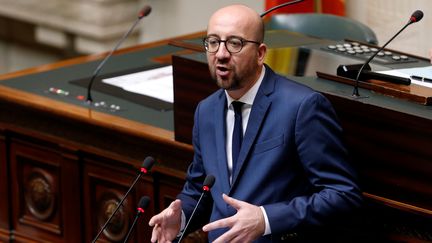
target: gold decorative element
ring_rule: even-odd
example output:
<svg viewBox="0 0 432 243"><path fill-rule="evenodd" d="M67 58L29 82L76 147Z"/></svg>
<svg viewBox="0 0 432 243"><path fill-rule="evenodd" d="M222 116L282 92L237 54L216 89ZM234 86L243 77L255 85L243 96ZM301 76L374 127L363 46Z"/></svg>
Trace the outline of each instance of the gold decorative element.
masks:
<svg viewBox="0 0 432 243"><path fill-rule="evenodd" d="M129 218L130 213L125 210L126 206L125 201L123 205L119 209L113 217L111 221L103 233L104 233L105 237L112 241L121 241L126 235L129 228ZM98 221L101 228L112 214L117 206L119 201L120 201L120 197L111 193L107 193L104 198L99 204L100 211L98 215Z"/></svg>
<svg viewBox="0 0 432 243"><path fill-rule="evenodd" d="M42 221L46 220L53 215L55 207L55 196L53 190L52 179L45 171L38 169L34 169L27 178L25 185L25 190L24 194L26 205L33 216Z"/></svg>

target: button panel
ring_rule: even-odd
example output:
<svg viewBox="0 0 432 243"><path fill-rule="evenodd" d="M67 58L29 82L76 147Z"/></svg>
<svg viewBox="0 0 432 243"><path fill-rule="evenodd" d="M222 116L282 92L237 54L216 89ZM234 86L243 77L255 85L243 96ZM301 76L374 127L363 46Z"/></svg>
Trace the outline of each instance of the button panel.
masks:
<svg viewBox="0 0 432 243"><path fill-rule="evenodd" d="M86 102L86 96L85 96L81 94L73 94L70 92L66 90L54 87L50 87L49 89L45 91L45 93L56 96L60 98L66 98L85 103L88 107L90 104L93 108L101 110L108 112L117 112L125 110L119 105L114 103L110 103L106 101L93 101L92 103L88 102Z"/></svg>
<svg viewBox="0 0 432 243"><path fill-rule="evenodd" d="M378 51L379 48L358 43L359 42L344 42L342 43L331 44L320 48L323 50L335 53L341 55L345 55L365 60L365 61ZM403 63L418 62L418 60L412 57L398 53L386 50L383 50L378 53L373 60L373 62L377 62L383 64L392 64Z"/></svg>

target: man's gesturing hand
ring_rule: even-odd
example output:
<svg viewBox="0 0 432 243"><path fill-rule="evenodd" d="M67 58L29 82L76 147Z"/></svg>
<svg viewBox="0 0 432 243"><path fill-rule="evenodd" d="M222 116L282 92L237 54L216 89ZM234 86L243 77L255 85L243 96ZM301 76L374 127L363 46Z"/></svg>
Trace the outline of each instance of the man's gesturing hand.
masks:
<svg viewBox="0 0 432 243"><path fill-rule="evenodd" d="M181 212L182 210L181 205L181 201L177 199L173 202L165 209L160 213L152 217L149 222L150 226L154 227L152 233L151 242L165 243L170 242L175 239L176 235L179 233L181 224Z"/></svg>
<svg viewBox="0 0 432 243"><path fill-rule="evenodd" d="M207 232L219 228L230 228L229 230L214 241L213 243L221 243L228 242L232 243L239 242L250 242L254 240L263 235L265 228L265 222L263 214L259 207L230 197L224 194L223 195L224 201L233 207L237 210L236 214L228 218L218 220L208 224L203 227L203 231Z"/></svg>

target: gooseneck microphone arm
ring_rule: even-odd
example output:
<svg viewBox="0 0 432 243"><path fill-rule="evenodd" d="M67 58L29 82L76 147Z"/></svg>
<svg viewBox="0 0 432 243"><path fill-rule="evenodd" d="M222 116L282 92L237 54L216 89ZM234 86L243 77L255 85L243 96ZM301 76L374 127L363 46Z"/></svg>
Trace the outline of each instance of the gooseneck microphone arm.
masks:
<svg viewBox="0 0 432 243"><path fill-rule="evenodd" d="M355 97L359 97L360 95L358 89L360 76L365 66L370 63L371 60L380 52L397 36L407 27L413 23L417 22L421 20L423 16L423 12L419 10L416 10L411 16L407 24L404 25L402 29L401 29L389 40L380 48L372 55L368 58L366 62L362 65L357 74L355 81L355 85L354 87L352 96Z"/></svg>
<svg viewBox="0 0 432 243"><path fill-rule="evenodd" d="M260 17L263 17L269 13L280 8L300 2L305 1L303 0L295 0L293 1L289 1L285 3L278 5L269 9L261 14Z"/></svg>
<svg viewBox="0 0 432 243"><path fill-rule="evenodd" d="M203 185L203 191L201 194L199 199L196 204L190 217L189 218L185 227L181 233L181 234L178 241L176 242L180 243L191 221L204 195L205 195L209 192L215 181L215 177L212 175L208 175L205 179Z"/></svg>
<svg viewBox="0 0 432 243"><path fill-rule="evenodd" d="M148 206L150 202L150 198L147 196L143 196L140 200L137 208L137 212L135 216L134 220L123 242L126 243L128 240L130 236L139 217L143 214L145 210Z"/></svg>
<svg viewBox="0 0 432 243"><path fill-rule="evenodd" d="M143 8L140 12L137 19L131 27L122 37L117 43L115 46L103 60L97 67L93 73L87 88L87 97L86 101L90 104L93 100L91 94L91 89L94 81L97 76L106 62L119 47L122 43L130 34L135 27L142 18L148 15L151 11L151 7L147 5L143 7Z"/></svg>
<svg viewBox="0 0 432 243"><path fill-rule="evenodd" d="M155 160L150 156L149 156L144 159L140 172L139 172L134 181L118 204L114 211L102 227L96 236L91 243L95 243L100 236L101 234L106 228L113 217L122 205L124 201L132 189L140 178L142 174L147 174L148 172L154 164Z"/></svg>

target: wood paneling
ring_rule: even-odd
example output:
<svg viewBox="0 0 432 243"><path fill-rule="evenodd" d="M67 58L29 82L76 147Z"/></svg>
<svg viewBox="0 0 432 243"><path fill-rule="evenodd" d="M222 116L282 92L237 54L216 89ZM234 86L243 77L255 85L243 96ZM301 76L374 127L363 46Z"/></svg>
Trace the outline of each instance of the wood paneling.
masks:
<svg viewBox="0 0 432 243"><path fill-rule="evenodd" d="M84 207L85 222L89 223L86 229L86 242L90 242L98 233L106 221L111 215L122 198L137 177L139 171L115 161L99 158L96 160L90 160L85 162L83 183L84 193ZM108 241L123 241L131 225L136 214L137 203L140 199L140 197L146 195L153 199L153 185L152 178L145 174L140 176L140 178L135 187L131 190L129 194L107 228L101 235L100 239L104 239ZM150 242L149 228L147 222L154 213L154 202L152 201L140 220L144 222L139 224L133 235L129 238L129 242Z"/></svg>
<svg viewBox="0 0 432 243"><path fill-rule="evenodd" d="M193 117L197 104L202 100L219 88L212 80L206 63L198 62L178 56L173 56L174 90L174 116L175 138L178 141L190 144L192 143L192 137Z"/></svg>
<svg viewBox="0 0 432 243"><path fill-rule="evenodd" d="M51 147L47 142L39 141L45 145L39 145L20 140L12 139L10 146L10 160L11 172L10 174L12 183L11 192L12 223L14 230L14 236L17 241L33 240L38 238L42 240L60 242L76 242L81 240L81 232L79 227L80 219L80 215L76 213L80 208L79 178L77 158L71 155L63 156L63 153L71 153L55 146Z"/></svg>
<svg viewBox="0 0 432 243"><path fill-rule="evenodd" d="M9 241L9 228L10 230L9 221L9 186L10 182L9 181L8 169L7 156L7 151L5 138L3 133L4 131L0 129L0 241Z"/></svg>
<svg viewBox="0 0 432 243"><path fill-rule="evenodd" d="M192 147L186 144L175 142L172 136L164 136L173 133L137 123L133 124L123 119L112 119L106 116L95 123L96 116L85 118L60 103L44 109L44 102L25 104L36 99L29 98L18 101L0 95L0 128L3 132L0 141L0 166L7 169L0 172L7 175L0 178L1 190L10 191L10 197L0 197L6 202L0 206L1 213L10 210L11 214L5 213L0 216L0 237L7 239L11 236L19 242L31 240L35 242L75 242L90 241L97 233L97 218L100 214L100 198L106 195L114 195L118 198L125 193L145 157L152 156L157 160L150 174L143 177L135 187L124 210L127 215L127 224L131 224L136 212L136 206L141 196L148 195L152 201L148 209L141 218L129 242L149 242L151 231L147 223L151 216L159 210L155 195L159 185L152 179L159 174L171 178L182 185L185 171L192 157ZM40 209L34 215L29 207L25 196L29 179L33 184L34 195L42 188ZM173 198L180 190L172 189L169 197ZM9 153L10 157L5 156Z"/></svg>
<svg viewBox="0 0 432 243"><path fill-rule="evenodd" d="M115 203L124 195L138 173L142 160L148 156L153 156L157 162L149 174L142 176L121 208L124 217L116 217L116 223L110 227L110 234L102 234L105 241L110 237L112 242L122 239L131 225L136 213L136 207L140 198L145 195L151 197L151 203L139 221L129 242L150 242L151 230L148 224L150 217L160 210L159 199L159 192L163 192L165 198L174 198L181 189L186 169L192 158L192 145L174 141L174 132L126 119L116 115L97 111L0 85L0 241L35 242L88 242L92 240ZM0 76L0 80L10 79L98 60L107 54L103 53L64 61ZM119 50L115 55L167 44L167 40ZM168 179L170 188L165 184L159 189L160 177ZM158 58L170 61L169 55ZM202 35L201 33L188 36Z"/></svg>

